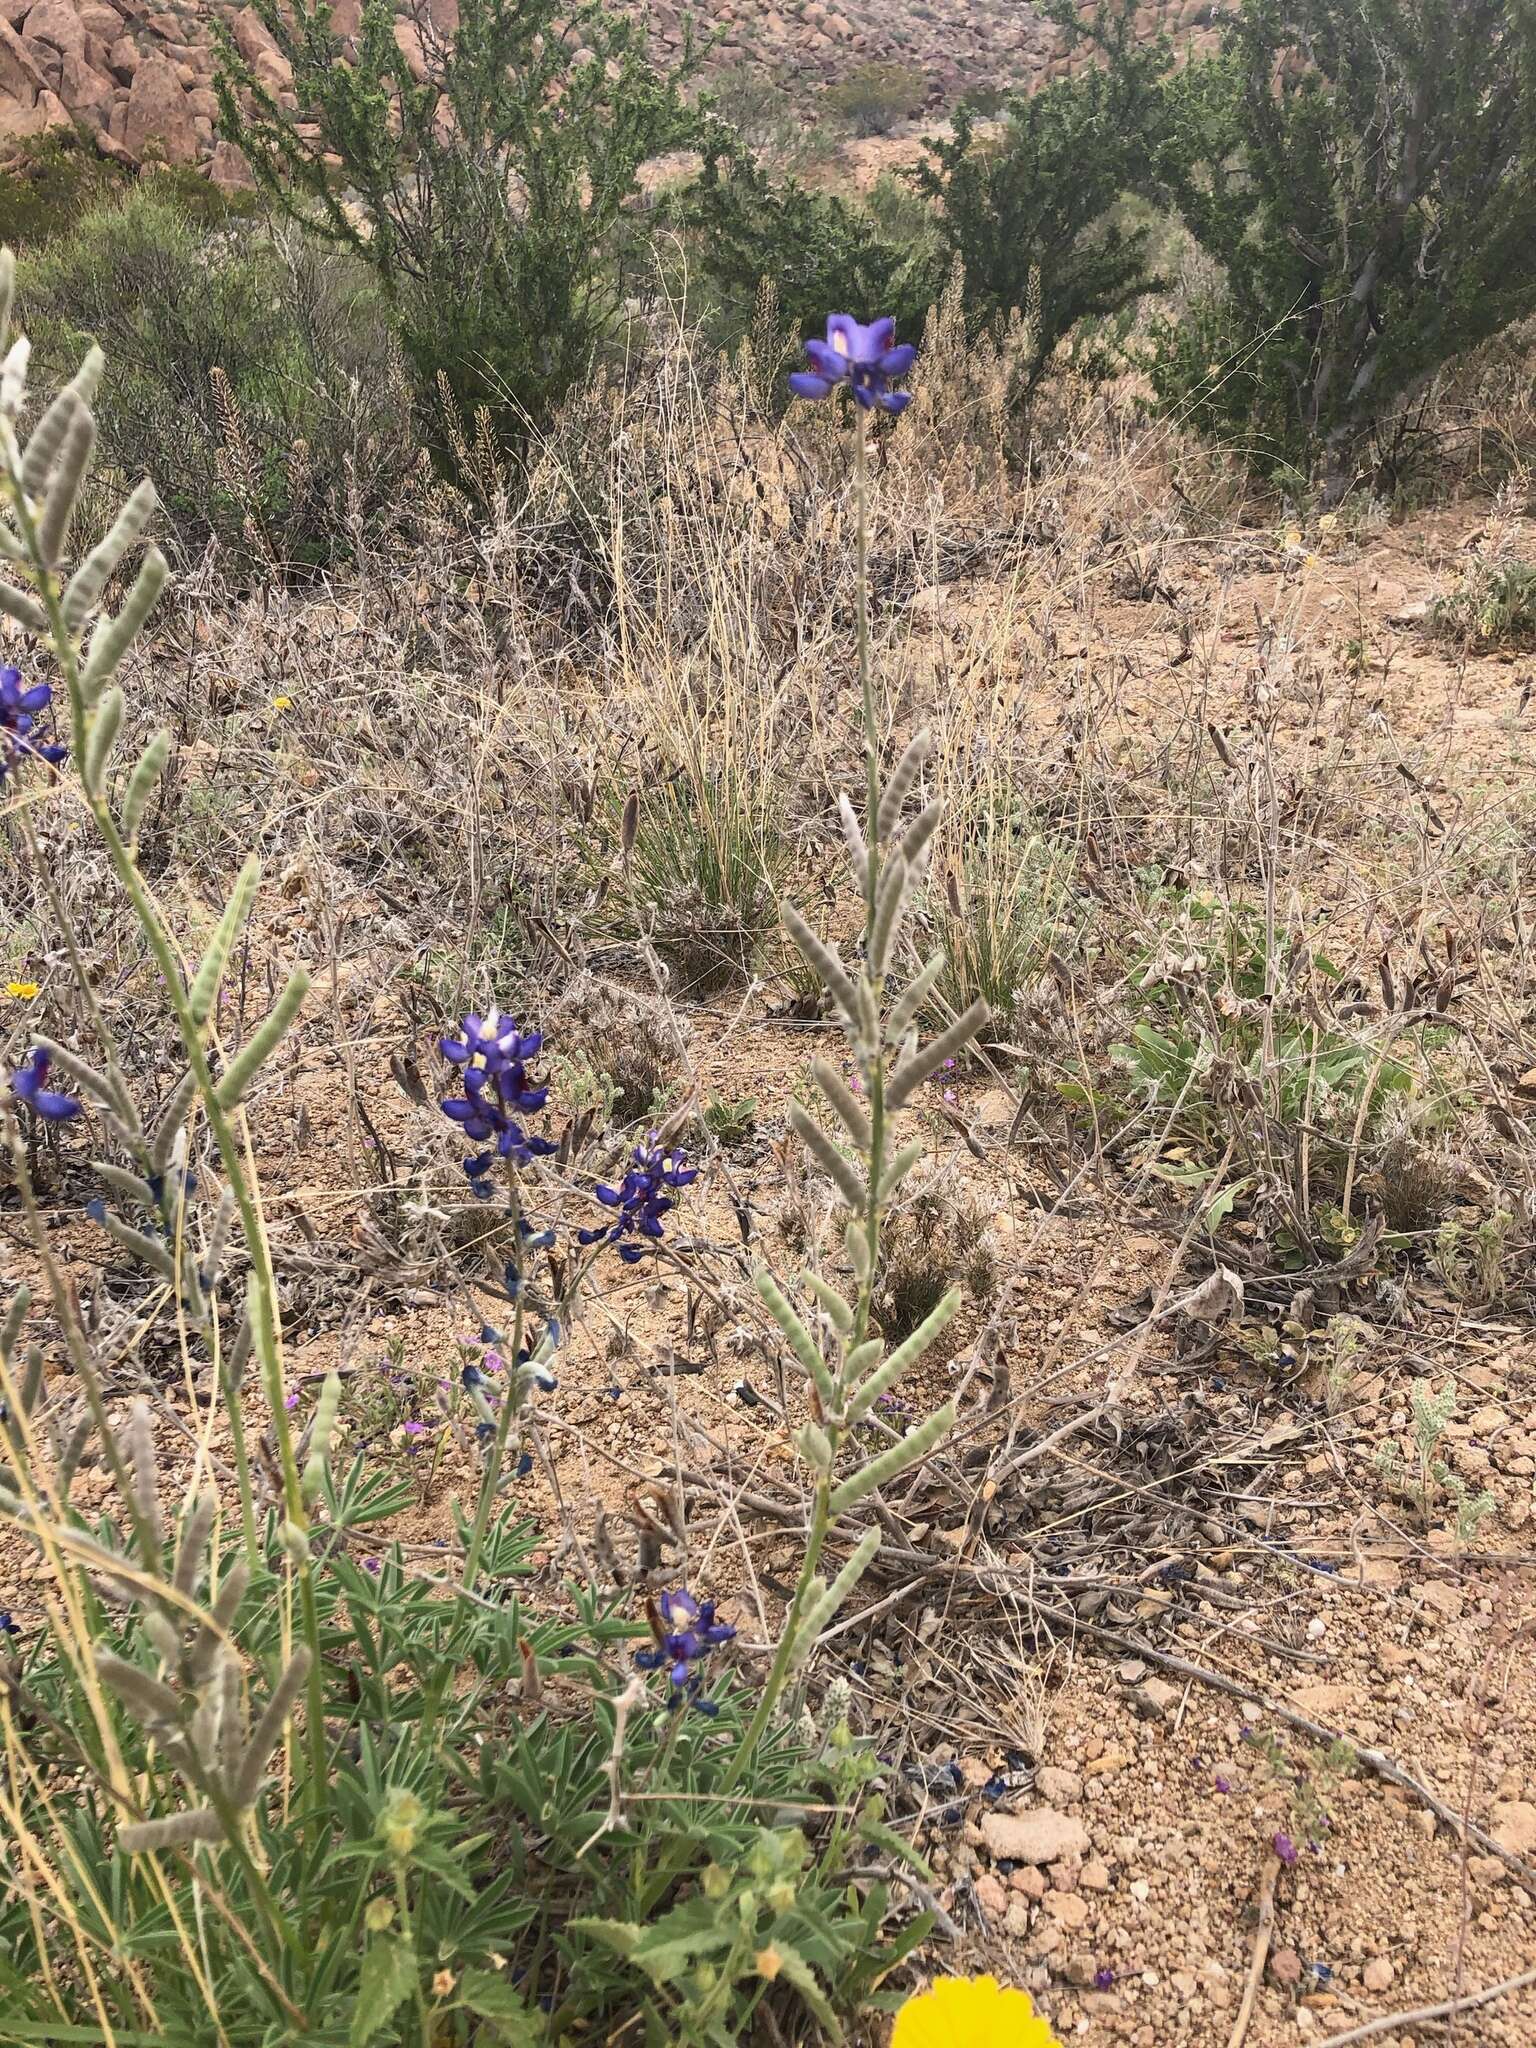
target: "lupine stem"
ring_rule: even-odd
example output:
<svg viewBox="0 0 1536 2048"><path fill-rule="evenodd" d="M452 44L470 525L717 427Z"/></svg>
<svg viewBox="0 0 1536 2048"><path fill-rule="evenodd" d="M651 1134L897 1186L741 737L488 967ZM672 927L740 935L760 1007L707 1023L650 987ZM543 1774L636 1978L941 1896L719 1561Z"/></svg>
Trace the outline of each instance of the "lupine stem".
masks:
<svg viewBox="0 0 1536 2048"><path fill-rule="evenodd" d="M275 1277L261 1213L232 1123L219 1099L197 1018L193 1015L182 964L157 906L119 832L103 793L82 788L91 815L165 982L182 1040L219 1154L235 1198L253 1272L259 1353L275 1363L278 1396L270 1402L284 1480L285 1509L290 1522L301 1532L308 1528L290 1427L280 1390L281 1338L275 1311ZM13 439L7 477L11 502L49 624L49 640L66 685L76 759L83 750L89 725L76 644L64 618L58 580L44 557L35 516L15 472ZM326 1781L323 1676L318 1615L311 1566L306 1560L296 1564L303 1630L311 1655L307 1693L311 1802L319 1809Z"/></svg>
<svg viewBox="0 0 1536 2048"><path fill-rule="evenodd" d="M525 1327L525 1295L521 1267L521 1201L515 1173L509 1168L510 1204L518 1286L510 1357L504 1363L506 1382L494 1442L484 1471L461 1580L464 1591L473 1589L516 1407L514 1396Z"/></svg>
<svg viewBox="0 0 1536 2048"><path fill-rule="evenodd" d="M868 475L865 412L856 402L853 411L854 474L856 521L856 602L857 644L867 781L866 790L865 937L872 933L880 874L879 831L879 740L876 724L868 609ZM831 1526L830 1499L842 1433L829 1421L826 1426L832 1454L828 1470L817 1473L804 1561L769 1674L751 1720L726 1775L722 1791L733 1788L752 1759L784 1689L803 1614ZM884 1098L885 1060L883 1045L878 1039L862 1063L870 1106L870 1151L864 1227L868 1266L859 1288L849 1349L866 1339L871 1318L880 1229L879 1192L884 1173L886 1126ZM879 1017L881 984L872 984L875 1015ZM839 1397L847 1391L839 1380Z"/></svg>

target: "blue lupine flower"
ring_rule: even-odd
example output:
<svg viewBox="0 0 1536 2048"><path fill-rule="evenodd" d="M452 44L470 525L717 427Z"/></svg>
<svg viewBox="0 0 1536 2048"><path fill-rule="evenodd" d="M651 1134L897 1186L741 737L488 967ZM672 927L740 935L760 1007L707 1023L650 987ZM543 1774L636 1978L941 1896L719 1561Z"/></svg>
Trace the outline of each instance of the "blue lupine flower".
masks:
<svg viewBox="0 0 1536 2048"><path fill-rule="evenodd" d="M9 1076L9 1084L12 1095L45 1121L60 1122L70 1120L82 1113L82 1102L68 1094L49 1089L46 1085L51 1064L50 1055L40 1047L32 1052L26 1065Z"/></svg>
<svg viewBox="0 0 1536 2048"><path fill-rule="evenodd" d="M810 399L825 399L840 383L847 383L856 402L865 409L876 408L899 414L911 401L911 394L891 389L892 383L908 373L918 352L912 344L894 345L895 322L887 316L864 326L846 314L829 315L825 340L808 338L803 348L811 369L790 373L789 384L795 395Z"/></svg>
<svg viewBox="0 0 1536 2048"><path fill-rule="evenodd" d="M4 666L0 668L0 784L21 758L31 756L49 763L57 763L67 756L67 746L38 736L36 732L36 715L48 709L52 699L52 688L44 683L23 689L21 673L16 667Z"/></svg>
<svg viewBox="0 0 1536 2048"><path fill-rule="evenodd" d="M620 1212L614 1223L578 1231L578 1241L584 1245L616 1241L622 1261L631 1264L640 1262L650 1244L632 1241L637 1237L655 1243L664 1237L663 1216L676 1205L668 1190L684 1188L697 1178L699 1168L687 1166L685 1151L660 1148L652 1132L647 1144L634 1148L631 1167L617 1189L601 1183L593 1190L597 1201Z"/></svg>
<svg viewBox="0 0 1536 2048"><path fill-rule="evenodd" d="M517 1118L540 1111L547 1101L548 1087L529 1085L525 1064L541 1050L541 1033L523 1033L515 1020L494 1010L485 1019L473 1014L464 1019L462 1039L442 1038L439 1046L446 1058L464 1069L464 1095L441 1100L443 1113L462 1127L467 1137L488 1148L463 1160L464 1169L476 1196L487 1200L492 1192L487 1176L496 1156L522 1167L557 1150L553 1142L527 1132Z"/></svg>
<svg viewBox="0 0 1536 2048"><path fill-rule="evenodd" d="M656 1647L636 1653L637 1667L650 1671L667 1668L670 1688L669 1709L689 1703L710 1717L719 1711L715 1703L700 1698L703 1679L697 1667L710 1652L735 1638L735 1627L716 1620L714 1600L698 1601L685 1587L663 1592L649 1613Z"/></svg>
<svg viewBox="0 0 1536 2048"><path fill-rule="evenodd" d="M8 1634L19 1636L21 1632L19 1627L14 1621L10 1612L6 1610L0 1609L0 1637Z"/></svg>

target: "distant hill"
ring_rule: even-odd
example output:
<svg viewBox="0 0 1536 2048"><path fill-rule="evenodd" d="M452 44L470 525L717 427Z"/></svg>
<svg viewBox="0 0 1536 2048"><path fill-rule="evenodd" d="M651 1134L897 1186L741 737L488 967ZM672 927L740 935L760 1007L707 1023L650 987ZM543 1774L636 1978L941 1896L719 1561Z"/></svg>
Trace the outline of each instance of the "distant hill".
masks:
<svg viewBox="0 0 1536 2048"><path fill-rule="evenodd" d="M208 5L177 4L154 8L128 0L0 0L0 150L9 142L71 128L85 131L104 154L135 165L154 159L203 168L218 182L240 184L248 175L237 151L216 140ZM924 75L929 108L946 106L967 89L1029 85L1060 74L1064 66L1055 29L1025 0L915 0L899 9L888 0L719 0L694 16L715 39L708 62L719 69L757 66L809 96L871 61L899 61ZM1197 47L1209 37L1214 0L1165 0L1141 8L1137 28L1149 37L1164 29ZM241 48L279 91L286 83L286 67L252 8L225 10ZM675 0L655 0L642 8L659 55L674 54L682 47L686 10ZM445 30L456 20L457 0L423 0L432 19ZM360 0L337 0L334 20L343 35L356 26ZM406 7L402 7L401 45L419 49Z"/></svg>

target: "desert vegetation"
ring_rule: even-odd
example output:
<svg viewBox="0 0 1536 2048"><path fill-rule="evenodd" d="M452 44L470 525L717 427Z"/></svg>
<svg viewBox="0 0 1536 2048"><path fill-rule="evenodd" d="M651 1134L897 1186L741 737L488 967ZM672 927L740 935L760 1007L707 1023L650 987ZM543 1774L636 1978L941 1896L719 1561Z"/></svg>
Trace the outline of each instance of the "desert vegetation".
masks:
<svg viewBox="0 0 1536 2048"><path fill-rule="evenodd" d="M1193 50L1118 3L1054 7L1061 75L944 106L900 47L809 86L689 44L660 60L636 17L538 0L461 0L458 19L258 1L214 22L221 135L254 172L248 189L33 141L0 177L0 953L0 2043L861 2045L883 2047L1527 2041L1536 2022L1536 1438L1531 861L1536 615L1536 24L1523 0L1244 0Z"/></svg>

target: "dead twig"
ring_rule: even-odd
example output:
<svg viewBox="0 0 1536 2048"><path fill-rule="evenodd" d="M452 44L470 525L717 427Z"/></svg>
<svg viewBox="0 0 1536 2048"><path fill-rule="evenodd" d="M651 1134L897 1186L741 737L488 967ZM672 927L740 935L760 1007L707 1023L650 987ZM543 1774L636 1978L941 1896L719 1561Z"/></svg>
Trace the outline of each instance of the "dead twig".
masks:
<svg viewBox="0 0 1536 2048"><path fill-rule="evenodd" d="M1433 2005L1387 2015L1341 2033L1329 2036L1319 2044L1319 2048L1337 2048L1416 2025L1430 2023L1482 2007L1504 1996L1536 1985L1536 1968L1477 1992L1471 1993Z"/></svg>
<svg viewBox="0 0 1536 2048"><path fill-rule="evenodd" d="M1257 1901L1257 1922L1247 1982L1227 2048L1240 2048L1247 2034L1272 1939L1274 1927L1274 1895L1282 1860L1275 1854L1267 1859L1261 1876Z"/></svg>

